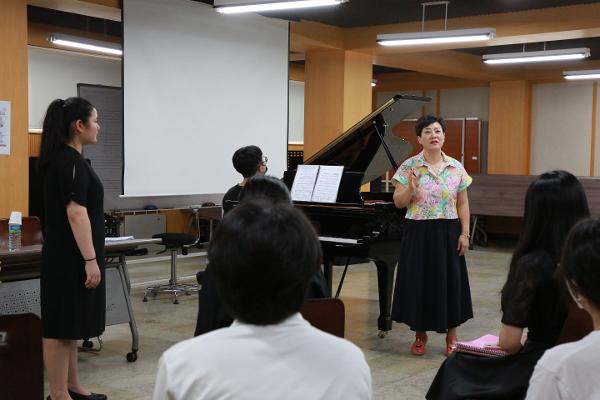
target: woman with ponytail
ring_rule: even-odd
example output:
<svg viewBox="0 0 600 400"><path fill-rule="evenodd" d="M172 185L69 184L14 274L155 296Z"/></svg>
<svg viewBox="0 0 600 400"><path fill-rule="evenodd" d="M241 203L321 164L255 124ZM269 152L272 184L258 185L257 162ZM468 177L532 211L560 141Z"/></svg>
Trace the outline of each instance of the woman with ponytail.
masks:
<svg viewBox="0 0 600 400"><path fill-rule="evenodd" d="M86 100L78 97L73 97L65 100L57 99L50 104L44 119L39 167L43 178L43 196L44 204L43 233L44 239L41 278L41 301L44 360L51 392L47 399L53 400L78 399L100 400L106 399L106 395L91 393L79 383L77 359L77 340L99 336L105 329L104 244L103 187L98 177L82 155L83 147L97 142L99 128L96 109Z"/></svg>

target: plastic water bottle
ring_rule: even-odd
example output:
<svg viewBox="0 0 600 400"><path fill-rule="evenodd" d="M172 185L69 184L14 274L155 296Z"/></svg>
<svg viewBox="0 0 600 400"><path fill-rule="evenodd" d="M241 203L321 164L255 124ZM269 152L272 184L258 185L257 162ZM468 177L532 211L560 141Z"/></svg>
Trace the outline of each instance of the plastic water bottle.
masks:
<svg viewBox="0 0 600 400"><path fill-rule="evenodd" d="M19 212L12 212L10 217L8 226L9 240L8 246L10 251L15 251L21 248L21 243L22 221L22 214Z"/></svg>
<svg viewBox="0 0 600 400"><path fill-rule="evenodd" d="M19 224L9 224L8 228L9 232L9 251L14 251L20 249L21 245L21 225Z"/></svg>

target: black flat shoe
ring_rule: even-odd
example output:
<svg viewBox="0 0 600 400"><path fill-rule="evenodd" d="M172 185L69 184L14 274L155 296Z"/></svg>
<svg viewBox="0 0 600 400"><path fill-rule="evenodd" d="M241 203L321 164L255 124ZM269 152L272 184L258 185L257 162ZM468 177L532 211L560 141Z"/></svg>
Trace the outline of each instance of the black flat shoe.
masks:
<svg viewBox="0 0 600 400"><path fill-rule="evenodd" d="M69 394L73 400L107 400L107 396L104 394L92 393L89 395L85 395L75 392L71 390L67 390Z"/></svg>

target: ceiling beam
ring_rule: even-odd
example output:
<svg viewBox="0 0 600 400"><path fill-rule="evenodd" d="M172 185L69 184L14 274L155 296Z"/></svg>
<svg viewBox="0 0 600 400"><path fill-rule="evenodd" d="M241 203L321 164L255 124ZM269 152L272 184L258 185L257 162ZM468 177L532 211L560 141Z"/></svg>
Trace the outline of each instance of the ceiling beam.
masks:
<svg viewBox="0 0 600 400"><path fill-rule="evenodd" d="M600 3L549 8L517 12L494 14L448 19L448 29L461 29L490 27L496 29L496 38L490 41L413 47L394 47L392 51L396 53L412 53L416 50L423 51L448 50L458 48L479 47L505 45L593 37L600 36ZM377 34L412 32L421 31L421 23L417 22L405 23L357 28L348 28L343 31L345 49L372 49L375 53L382 52L390 52L389 48L376 44L376 38ZM426 30L443 30L443 20L426 21Z"/></svg>
<svg viewBox="0 0 600 400"><path fill-rule="evenodd" d="M33 0L27 0L28 5L46 8L66 12L84 15L114 21L121 21L121 0Z"/></svg>
<svg viewBox="0 0 600 400"><path fill-rule="evenodd" d="M489 81L464 80L451 77L413 72L408 72L404 73L393 73L377 74L373 76L377 81L376 91L381 92L403 90L407 91L418 90L424 90L473 87L485 87L489 86Z"/></svg>
<svg viewBox="0 0 600 400"><path fill-rule="evenodd" d="M305 21L290 24L290 52L305 53L306 51L319 50L344 49L344 43L343 28L340 28L320 23Z"/></svg>
<svg viewBox="0 0 600 400"><path fill-rule="evenodd" d="M424 73L451 77L463 79L485 81L520 79L521 67L507 67L493 68L483 63L480 56L472 55L461 52L446 50L448 51L425 52L406 54L374 54L374 64L383 66L404 69Z"/></svg>
<svg viewBox="0 0 600 400"><path fill-rule="evenodd" d="M593 70L600 69L600 60L579 60L575 62L565 62L557 64L555 63L544 64L544 63L535 65L531 64L524 69L523 78L534 83L539 83L549 81L558 81L563 82L567 81L561 76L564 71L582 70Z"/></svg>

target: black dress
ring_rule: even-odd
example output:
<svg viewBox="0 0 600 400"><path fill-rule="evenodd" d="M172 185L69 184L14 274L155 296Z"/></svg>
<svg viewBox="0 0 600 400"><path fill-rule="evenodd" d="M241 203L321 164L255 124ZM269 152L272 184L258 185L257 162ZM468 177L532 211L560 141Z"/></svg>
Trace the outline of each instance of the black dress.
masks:
<svg viewBox="0 0 600 400"><path fill-rule="evenodd" d="M448 328L456 327L473 317L471 297L465 256L460 256L457 250L459 237L461 232L461 225L459 219L437 219L419 220L405 219L396 279L391 317L394 321L407 324L413 331L446 333Z"/></svg>
<svg viewBox="0 0 600 400"><path fill-rule="evenodd" d="M520 258L517 264L515 276L508 281L502 296L502 320L504 324L528 329L528 339L523 349L518 354L497 358L487 358L461 353L457 353L442 364L426 396L427 400L440 399L521 399L525 397L529 381L537 362L545 350L555 345L560 334L566 315L566 310L554 276L555 264L549 254L540 251L530 253Z"/></svg>
<svg viewBox="0 0 600 400"><path fill-rule="evenodd" d="M42 252L41 285L41 306L44 338L81 339L99 336L105 329L105 296L103 186L96 174L78 151L65 145L60 150L45 172L43 179L44 214L43 229L44 242ZM85 262L76 242L67 217L66 206L72 201L86 207L91 225L93 244L102 279L98 287L91 289L85 288L84 283L86 279Z"/></svg>

